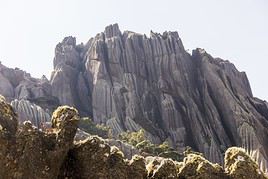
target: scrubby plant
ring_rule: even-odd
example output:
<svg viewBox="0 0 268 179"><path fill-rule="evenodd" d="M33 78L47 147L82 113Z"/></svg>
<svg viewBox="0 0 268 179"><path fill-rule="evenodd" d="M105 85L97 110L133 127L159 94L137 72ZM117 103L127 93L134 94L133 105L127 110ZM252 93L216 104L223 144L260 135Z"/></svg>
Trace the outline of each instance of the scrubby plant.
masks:
<svg viewBox="0 0 268 179"><path fill-rule="evenodd" d="M163 156L161 157L171 158L178 161L181 160L182 156L181 154L177 152L171 147L169 145L167 141L162 142L164 143L158 144L154 144L145 137L145 133L144 129L140 129L139 131L133 132L125 132L120 135L119 138L121 140L132 145L141 151L141 153L147 153L152 155Z"/></svg>
<svg viewBox="0 0 268 179"><path fill-rule="evenodd" d="M109 127L103 125L97 124L96 124L88 117L85 117L81 118L81 119L79 123L79 128L90 134L95 135L97 135L103 138L109 138L110 136L110 131Z"/></svg>

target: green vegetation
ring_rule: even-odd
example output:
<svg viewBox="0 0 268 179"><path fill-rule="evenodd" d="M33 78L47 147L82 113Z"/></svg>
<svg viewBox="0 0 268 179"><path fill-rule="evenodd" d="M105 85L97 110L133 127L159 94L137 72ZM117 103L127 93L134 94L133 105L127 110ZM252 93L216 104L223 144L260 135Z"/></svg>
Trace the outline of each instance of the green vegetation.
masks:
<svg viewBox="0 0 268 179"><path fill-rule="evenodd" d="M142 129L136 132L128 132L122 133L119 137L119 139L134 146L138 149L143 153L147 153L153 155L162 156L160 157L170 158L174 160L180 161L182 158L182 154L179 153L169 146L167 141L166 141L161 144L154 144L149 141L145 136L145 131Z"/></svg>
<svg viewBox="0 0 268 179"><path fill-rule="evenodd" d="M81 118L81 119L79 123L79 128L92 135L97 135L103 138L109 138L110 136L110 131L109 127L102 125L98 124L94 124L92 120L88 117L85 117Z"/></svg>

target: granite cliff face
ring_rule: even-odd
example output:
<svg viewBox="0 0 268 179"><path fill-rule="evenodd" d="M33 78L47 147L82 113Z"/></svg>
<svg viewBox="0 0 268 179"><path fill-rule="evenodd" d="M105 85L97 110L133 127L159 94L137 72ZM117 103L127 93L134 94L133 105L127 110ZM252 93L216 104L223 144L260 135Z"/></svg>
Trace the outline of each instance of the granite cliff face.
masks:
<svg viewBox="0 0 268 179"><path fill-rule="evenodd" d="M157 143L166 140L179 151L183 151L187 145L203 153L210 161L223 163L223 153L230 146L243 146L247 151L261 166L263 170L268 169L268 108L267 103L253 96L246 74L238 71L232 63L218 58L214 58L202 49L194 49L191 55L185 50L177 32L165 32L161 34L151 32L150 37L129 31L121 32L117 24L106 27L104 32L98 34L86 43L77 45L74 37L67 37L57 45L55 50L54 67L50 81L44 79L35 79L20 70L15 70L0 66L0 93L10 99L27 99L45 109L57 104L75 106L82 116L91 116L96 123L104 124L110 126L115 136L126 130L134 131L144 128L149 139Z"/></svg>
<svg viewBox="0 0 268 179"><path fill-rule="evenodd" d="M140 34L128 31L121 33L117 24L106 27L103 33L98 34L84 45L76 45L74 37L68 37L58 44L55 52L54 69L51 80L53 95L58 96L62 104L74 105L82 112L92 116L95 122L107 125L112 128L115 135L127 130L134 131L144 127L149 138L155 142L167 140L181 152L188 145L201 152L212 161L219 162L223 161L222 153L230 146L244 146L252 156L261 163L263 168L267 168L268 150L268 110L266 102L253 97L246 74L237 70L234 65L227 61L218 58L214 58L202 49L193 50L192 55L186 52L177 32L165 32L161 34L151 32L150 37Z"/></svg>

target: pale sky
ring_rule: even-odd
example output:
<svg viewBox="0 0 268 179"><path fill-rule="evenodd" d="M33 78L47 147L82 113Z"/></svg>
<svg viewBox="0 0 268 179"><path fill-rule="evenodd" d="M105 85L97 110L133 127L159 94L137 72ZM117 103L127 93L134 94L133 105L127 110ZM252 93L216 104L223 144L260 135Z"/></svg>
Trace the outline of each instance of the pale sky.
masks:
<svg viewBox="0 0 268 179"><path fill-rule="evenodd" d="M146 0L31 0L0 0L0 60L5 65L9 67L18 67L29 72L35 77L40 77L43 73L49 78L52 68L55 46L59 42L66 36L75 36L78 43L82 42L86 43L90 38L103 31L106 26L113 23L118 23L121 31L129 30L141 33L149 34L150 30L161 33L167 30L174 31L178 31L186 49L192 50L197 47L203 48L214 57L220 57L235 64L239 71L246 71L250 81L254 96L268 100L268 69L268 0Z"/></svg>

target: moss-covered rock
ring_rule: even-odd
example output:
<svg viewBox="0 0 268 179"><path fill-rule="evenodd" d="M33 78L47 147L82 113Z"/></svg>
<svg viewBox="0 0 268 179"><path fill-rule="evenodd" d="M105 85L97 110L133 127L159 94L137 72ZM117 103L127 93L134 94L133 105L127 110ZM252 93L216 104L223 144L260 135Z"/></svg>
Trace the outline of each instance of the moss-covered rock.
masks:
<svg viewBox="0 0 268 179"><path fill-rule="evenodd" d="M258 164L254 161L252 159L249 155L247 155L244 149L237 147L232 147L226 150L224 161L225 161L225 169L230 178L235 179L246 179L250 178L255 179L267 179L267 177L265 177L262 171L260 171Z"/></svg>
<svg viewBox="0 0 268 179"><path fill-rule="evenodd" d="M147 174L146 166L145 164L145 160L143 156L138 155L134 155L130 161L129 160L128 167L129 165L128 170L128 177L131 178L141 179L146 178Z"/></svg>
<svg viewBox="0 0 268 179"><path fill-rule="evenodd" d="M77 128L79 119L78 112L75 108L67 106L61 106L57 108L53 113L51 121L52 123L52 128L62 129L63 128L66 126L69 126L69 124L72 123L70 126L76 126Z"/></svg>
<svg viewBox="0 0 268 179"><path fill-rule="evenodd" d="M4 97L0 95L0 130L4 132L5 132L6 135L14 135L16 132L18 123L17 119L17 115L16 114L12 108L10 104L7 103Z"/></svg>
<svg viewBox="0 0 268 179"><path fill-rule="evenodd" d="M169 159L163 159L154 172L153 177L153 178L157 179L168 178L175 178L177 177L177 173L176 166L174 162L175 161L173 161Z"/></svg>
<svg viewBox="0 0 268 179"><path fill-rule="evenodd" d="M16 149L14 145L16 142L15 138L15 134L17 130L17 116L10 105L8 104L3 96L0 96L0 178L6 178L11 177L11 175L12 171L16 176L17 170L16 172L17 160L13 154L15 153Z"/></svg>
<svg viewBox="0 0 268 179"><path fill-rule="evenodd" d="M88 179L86 178L101 179L124 179L133 178L137 179L150 178L208 179L239 179L248 178L265 179L264 174L259 170L259 166L247 155L243 149L234 147L227 150L225 157L225 170L217 164L214 164L205 159L202 154L188 150L184 153L185 157L181 163L173 160L157 156L150 156L144 157L136 155L129 161L118 147L108 145L103 139L97 136L90 136L82 141L74 141L74 137L77 131L79 120L79 116L77 110L71 107L66 106L60 107L53 113L52 120L52 130L44 132L40 131L29 122L25 121L21 127L17 128L17 117L10 105L0 96L0 178L17 178L21 179L28 178L40 178L44 179L57 178ZM139 146L149 146L143 138L142 132L138 132L130 136L131 141ZM170 150L166 142L161 145L155 146L151 149L155 152Z"/></svg>
<svg viewBox="0 0 268 179"><path fill-rule="evenodd" d="M64 169L67 173L71 171L73 171L69 175L75 178L108 178L109 175L107 167L108 158L110 154L110 146L105 143L102 139L96 136L92 136L80 142L76 142L74 148L70 150L69 156L68 159L73 161L67 161L70 163L74 162L74 165L66 165L68 166ZM65 179L65 176L61 177Z"/></svg>
<svg viewBox="0 0 268 179"><path fill-rule="evenodd" d="M27 121L17 129L17 118L10 105L3 100L0 100L0 124L4 129L0 131L0 173L0 178L42 178L46 179L59 177L60 169L71 147L72 148L74 136L77 128L76 122L79 118L77 111L73 110L69 107L60 108L60 113L54 116L54 121L56 121L57 128L51 132L47 133L40 131L29 122ZM9 137L5 137L7 132L9 132ZM62 124L57 125L58 122Z"/></svg>
<svg viewBox="0 0 268 179"><path fill-rule="evenodd" d="M179 175L178 173L179 178L196 179L223 179L228 177L224 174L224 171L222 167L220 165L211 163L202 156L194 153L189 153L184 159L182 163L181 162L179 170Z"/></svg>
<svg viewBox="0 0 268 179"><path fill-rule="evenodd" d="M150 178L154 176L154 174L161 162L161 160L164 158L158 157L147 156L145 160L146 162L147 177L149 177Z"/></svg>

